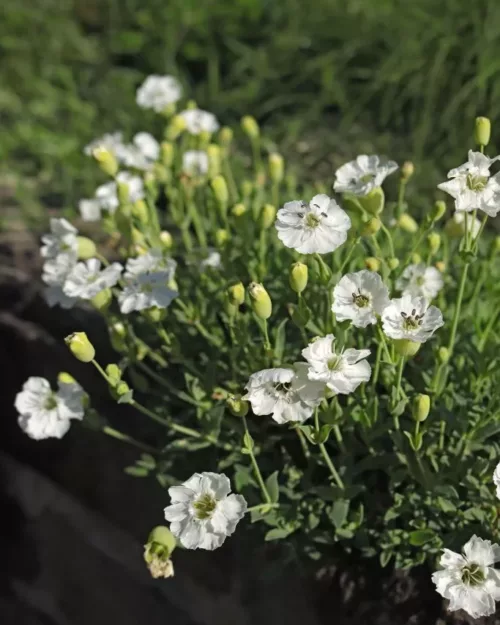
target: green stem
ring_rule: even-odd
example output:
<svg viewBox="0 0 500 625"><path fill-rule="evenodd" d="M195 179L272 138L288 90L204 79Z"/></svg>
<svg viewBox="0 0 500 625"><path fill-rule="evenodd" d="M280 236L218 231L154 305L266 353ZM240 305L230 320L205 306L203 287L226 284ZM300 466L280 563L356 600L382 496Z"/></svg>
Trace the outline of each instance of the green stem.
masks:
<svg viewBox="0 0 500 625"><path fill-rule="evenodd" d="M497 321L498 317L500 313L500 307L495 312L491 317L480 339L478 346L478 350L481 352L483 351L487 341L490 332Z"/></svg>
<svg viewBox="0 0 500 625"><path fill-rule="evenodd" d="M263 503L247 508L246 513L250 512L264 510L279 508L279 503Z"/></svg>
<svg viewBox="0 0 500 625"><path fill-rule="evenodd" d="M266 350L267 350L271 349L271 345L268 330L268 326L267 319L264 319L262 324L264 337L265 343L264 345Z"/></svg>
<svg viewBox="0 0 500 625"><path fill-rule="evenodd" d="M168 421L157 415L153 412L135 400L133 400L129 403L139 411L150 418L154 421L164 426L169 427L170 425Z"/></svg>
<svg viewBox="0 0 500 625"><path fill-rule="evenodd" d="M263 477L252 449L248 449L255 475L259 484L262 493L267 504L271 504L272 501L264 481ZM247 422L245 417L242 417L246 436L250 438L250 434L248 430Z"/></svg>
<svg viewBox="0 0 500 625"><path fill-rule="evenodd" d="M469 263L465 263L462 272L461 279L459 287L454 315L452 323L452 327L448 347L450 357L452 355L456 339L456 336L461 310L465 287L469 265Z"/></svg>
<svg viewBox="0 0 500 625"><path fill-rule="evenodd" d="M340 489L344 490L345 486L331 459L329 454L323 442L318 445L324 460L334 480ZM315 410L315 428L317 434L319 431L319 417L318 409Z"/></svg>
<svg viewBox="0 0 500 625"><path fill-rule="evenodd" d="M110 381L107 375L104 370L95 359L91 361L92 363L96 368L108 384L110 384Z"/></svg>
<svg viewBox="0 0 500 625"><path fill-rule="evenodd" d="M400 182L398 192L397 204L396 209L396 218L399 218L401 215L403 210L403 206L406 188L406 181L401 178L400 177Z"/></svg>
<svg viewBox="0 0 500 625"><path fill-rule="evenodd" d="M357 237L353 242L340 268L340 274L344 274L343 273L347 265L350 260L353 253L358 243L359 243L360 237Z"/></svg>
<svg viewBox="0 0 500 625"><path fill-rule="evenodd" d="M344 443L341 431L338 425L336 423L333 428L333 431L336 439L339 445L340 450L344 453L347 451Z"/></svg>
<svg viewBox="0 0 500 625"><path fill-rule="evenodd" d="M134 446L146 452L158 454L158 449L157 449L137 440L132 437L113 428L106 426L102 427L102 432L107 435L118 440L125 442Z"/></svg>
<svg viewBox="0 0 500 625"><path fill-rule="evenodd" d="M376 361L375 363L374 372L372 378L372 387L375 388L378 381L379 373L380 372L381 358L383 348L383 344L379 343L377 347Z"/></svg>
<svg viewBox="0 0 500 625"><path fill-rule="evenodd" d="M391 233L390 232L385 225L381 222L381 229L384 233L388 241L391 258L395 257L394 247Z"/></svg>

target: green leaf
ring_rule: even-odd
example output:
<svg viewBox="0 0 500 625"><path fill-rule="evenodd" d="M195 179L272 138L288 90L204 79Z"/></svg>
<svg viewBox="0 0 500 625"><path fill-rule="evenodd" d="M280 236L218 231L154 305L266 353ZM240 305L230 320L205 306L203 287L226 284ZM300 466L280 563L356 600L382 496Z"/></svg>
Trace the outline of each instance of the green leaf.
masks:
<svg viewBox="0 0 500 625"><path fill-rule="evenodd" d="M127 474L136 477L147 477L149 473L149 470L143 467L141 467L135 466L125 467L124 472Z"/></svg>
<svg viewBox="0 0 500 625"><path fill-rule="evenodd" d="M268 492L271 498L272 503L277 503L279 499L279 490L278 477L279 473L280 472L276 471L270 475L267 479L265 483Z"/></svg>
<svg viewBox="0 0 500 625"><path fill-rule="evenodd" d="M334 503L328 514L328 515L335 527L337 529L341 528L344 524L347 518L348 513L350 504L349 500L343 499L337 499Z"/></svg>
<svg viewBox="0 0 500 625"><path fill-rule="evenodd" d="M409 541L411 545L416 546L420 546L430 541L435 537L435 533L432 530L426 529L414 531L409 534Z"/></svg>
<svg viewBox="0 0 500 625"><path fill-rule="evenodd" d="M278 540L285 538L290 535L293 531L293 529L287 528L275 528L268 531L265 536L265 541L269 541Z"/></svg>
<svg viewBox="0 0 500 625"><path fill-rule="evenodd" d="M394 554L390 551L384 551L380 554L379 558L380 564L382 568L385 568L391 559L393 555Z"/></svg>
<svg viewBox="0 0 500 625"><path fill-rule="evenodd" d="M288 319L286 317L278 326L275 332L275 338L274 357L278 362L282 362L283 358L286 341L286 324L288 323Z"/></svg>

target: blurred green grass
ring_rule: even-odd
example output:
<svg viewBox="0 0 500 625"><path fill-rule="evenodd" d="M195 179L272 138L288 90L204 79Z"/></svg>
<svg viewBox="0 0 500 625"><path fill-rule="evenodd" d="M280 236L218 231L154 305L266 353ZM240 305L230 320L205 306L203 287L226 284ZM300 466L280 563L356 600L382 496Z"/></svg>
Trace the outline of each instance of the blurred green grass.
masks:
<svg viewBox="0 0 500 625"><path fill-rule="evenodd" d="M500 70L500 3L496 0L348 0L279 0L36 0L3 0L0 9L0 169L15 191L15 196L28 212L41 204L68 207L95 188L95 172L81 152L83 144L103 132L121 129L128 133L144 127L144 113L135 109L135 88L148 73L172 73L180 77L189 94L228 123L249 112L262 121L297 166L306 161L313 170L336 155L348 158L361 149L384 151L397 159L412 159L419 163L422 177L438 168L442 173L463 159L470 142L473 117L481 113L499 122ZM150 117L151 129L159 121Z"/></svg>

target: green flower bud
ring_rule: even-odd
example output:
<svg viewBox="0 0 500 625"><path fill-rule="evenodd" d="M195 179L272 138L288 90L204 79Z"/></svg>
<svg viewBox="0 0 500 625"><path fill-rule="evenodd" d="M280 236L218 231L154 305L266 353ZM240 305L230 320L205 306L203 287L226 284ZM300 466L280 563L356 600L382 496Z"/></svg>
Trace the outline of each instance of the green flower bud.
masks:
<svg viewBox="0 0 500 625"><path fill-rule="evenodd" d="M222 127L219 133L219 139L221 146L225 147L225 148L229 147L233 140L233 134L234 136L233 130L229 127Z"/></svg>
<svg viewBox="0 0 500 625"><path fill-rule="evenodd" d="M129 200L129 188L127 183L122 182L118 181L117 184L117 194L119 202L119 204L123 206L124 205L128 204Z"/></svg>
<svg viewBox="0 0 500 625"><path fill-rule="evenodd" d="M271 153L268 158L270 177L271 181L277 184L283 180L284 176L284 162L283 158L280 154L276 153Z"/></svg>
<svg viewBox="0 0 500 625"><path fill-rule="evenodd" d="M215 234L215 238L216 244L219 247L223 247L228 240L229 240L229 235L230 237L228 230L221 228L216 230Z"/></svg>
<svg viewBox="0 0 500 625"><path fill-rule="evenodd" d="M115 322L109 329L111 343L114 350L118 352L123 352L127 351L126 338L126 329L123 323L119 322Z"/></svg>
<svg viewBox="0 0 500 625"><path fill-rule="evenodd" d="M433 232L428 235L427 239L429 246L430 251L433 255L437 253L440 247L441 242L441 238L439 234L437 232Z"/></svg>
<svg viewBox="0 0 500 625"><path fill-rule="evenodd" d="M248 198L252 195L254 188L252 181L248 180L243 180L241 187L242 194L244 198Z"/></svg>
<svg viewBox="0 0 500 625"><path fill-rule="evenodd" d="M449 349L443 346L438 349L438 359L441 364L445 364L449 361L450 355Z"/></svg>
<svg viewBox="0 0 500 625"><path fill-rule="evenodd" d="M144 200L140 199L133 204L131 212L134 217L142 224L148 225L149 221L149 211L146 203Z"/></svg>
<svg viewBox="0 0 500 625"><path fill-rule="evenodd" d="M432 209L431 214L431 218L433 222L439 221L444 215L446 211L446 203L443 201L436 201Z"/></svg>
<svg viewBox="0 0 500 625"><path fill-rule="evenodd" d="M405 339L398 339L394 341L395 352L400 355L406 357L411 357L415 355L419 350L422 344Z"/></svg>
<svg viewBox="0 0 500 625"><path fill-rule="evenodd" d="M230 411L233 415L239 417L243 417L247 415L249 409L249 405L247 401L243 400L240 395L236 395L230 396L226 399L226 404Z"/></svg>
<svg viewBox="0 0 500 625"><path fill-rule="evenodd" d="M112 301L112 297L113 297L111 289L107 288L101 291L90 300L95 309L103 312L107 310Z"/></svg>
<svg viewBox="0 0 500 625"><path fill-rule="evenodd" d="M260 225L263 230L270 228L273 224L275 220L276 214L276 209L273 205L269 204L265 204L262 209L260 215Z"/></svg>
<svg viewBox="0 0 500 625"><path fill-rule="evenodd" d="M67 372L59 372L57 379L59 383L66 384L73 384L77 383L76 379L70 374Z"/></svg>
<svg viewBox="0 0 500 625"><path fill-rule="evenodd" d="M218 144L211 143L213 144L208 145L207 150L208 161L209 163L208 174L209 178L213 178L220 174L221 166L221 149Z"/></svg>
<svg viewBox="0 0 500 625"><path fill-rule="evenodd" d="M245 290L243 284L239 282L235 284L228 287L227 292L229 301L233 306L237 307L241 306L244 302L245 298Z"/></svg>
<svg viewBox="0 0 500 625"><path fill-rule="evenodd" d="M119 366L115 363L111 363L106 366L105 371L108 378L109 382L112 387L116 387L121 380L122 372Z"/></svg>
<svg viewBox="0 0 500 625"><path fill-rule="evenodd" d="M416 221L407 213L403 213L398 219L397 224L400 228L410 233L416 233L418 230L418 225Z"/></svg>
<svg viewBox="0 0 500 625"><path fill-rule="evenodd" d="M188 101L186 105L186 109L191 110L196 110L198 107L197 102L194 100L192 99Z"/></svg>
<svg viewBox="0 0 500 625"><path fill-rule="evenodd" d="M392 257L387 260L388 268L392 271L399 267L400 262L399 259L395 258L396 257Z"/></svg>
<svg viewBox="0 0 500 625"><path fill-rule="evenodd" d="M247 136L251 139L255 139L259 138L260 134L260 130L257 122L254 117L250 116L244 116L241 121L241 125L243 130Z"/></svg>
<svg viewBox="0 0 500 625"><path fill-rule="evenodd" d="M133 243L140 246L145 247L147 246L146 239L143 233L137 228L133 227L131 230L131 238Z"/></svg>
<svg viewBox="0 0 500 625"><path fill-rule="evenodd" d="M305 290L308 282L308 266L300 262L297 262L291 265L290 271L289 278L290 285L293 291L300 293Z"/></svg>
<svg viewBox="0 0 500 625"><path fill-rule="evenodd" d="M107 149L103 147L98 147L92 151L92 155L99 165L102 171L113 178L117 174L118 170L118 164L117 160L115 156L112 152Z"/></svg>
<svg viewBox="0 0 500 625"><path fill-rule="evenodd" d="M224 208L227 207L228 199L229 199L228 188L225 179L222 175L218 175L211 181L211 185L215 198L219 205Z"/></svg>
<svg viewBox="0 0 500 625"><path fill-rule="evenodd" d="M415 264L419 264L422 262L422 258L420 254L416 252L412 254L411 259L412 263Z"/></svg>
<svg viewBox="0 0 500 625"><path fill-rule="evenodd" d="M436 268L442 273L444 273L446 269L446 265L445 262L441 261L439 261L435 263Z"/></svg>
<svg viewBox="0 0 500 625"><path fill-rule="evenodd" d="M380 230L381 224L380 220L376 217L372 217L369 221L365 223L362 232L362 236L368 237L376 234Z"/></svg>
<svg viewBox="0 0 500 625"><path fill-rule="evenodd" d="M84 332L75 332L64 339L67 346L75 357L82 362L91 362L95 356L95 349Z"/></svg>
<svg viewBox="0 0 500 625"><path fill-rule="evenodd" d="M253 282L249 285L248 290L251 299L253 312L261 319L266 320L272 315L272 302L268 293L262 284Z"/></svg>
<svg viewBox="0 0 500 625"><path fill-rule="evenodd" d="M381 266L380 262L377 258L373 257L367 257L364 262L367 269L374 272L378 272L380 270L380 266Z"/></svg>
<svg viewBox="0 0 500 625"><path fill-rule="evenodd" d="M77 236L77 252L79 260L87 260L96 256L97 250L95 243L91 239L81 236Z"/></svg>
<svg viewBox="0 0 500 625"><path fill-rule="evenodd" d="M166 578L174 576L173 566L170 558L176 546L176 539L168 528L164 526L158 526L151 531L146 545L144 545L144 559L153 578Z"/></svg>
<svg viewBox="0 0 500 625"><path fill-rule="evenodd" d="M170 142L165 141L161 143L161 163L166 167L170 169L174 161L175 151L174 145Z"/></svg>
<svg viewBox="0 0 500 625"><path fill-rule="evenodd" d="M167 231L161 231L159 236L161 244L162 244L163 248L167 249L168 250L172 248L173 244L173 239L171 234Z"/></svg>
<svg viewBox="0 0 500 625"><path fill-rule="evenodd" d="M385 196L383 191L381 187L377 187L365 196L357 198L359 202L366 212L372 215L379 215L383 211L385 203Z"/></svg>
<svg viewBox="0 0 500 625"><path fill-rule="evenodd" d="M130 393L130 388L128 385L125 381L119 381L114 388L115 389L115 393L117 397L122 397Z"/></svg>
<svg viewBox="0 0 500 625"><path fill-rule="evenodd" d="M169 141L175 141L180 134L185 130L186 124L184 118L179 115L175 115L171 120L166 129L165 134L165 138Z"/></svg>
<svg viewBox="0 0 500 625"><path fill-rule="evenodd" d="M425 394L419 394L413 398L412 407L412 415L415 421L422 422L426 420L429 414L430 408L430 397Z"/></svg>
<svg viewBox="0 0 500 625"><path fill-rule="evenodd" d="M246 206L242 203L238 203L231 209L231 214L236 217L240 217L247 212L247 210Z"/></svg>
<svg viewBox="0 0 500 625"><path fill-rule="evenodd" d="M404 182L407 182L411 177L414 173L414 164L410 161L405 161L402 166L401 169L401 177Z"/></svg>
<svg viewBox="0 0 500 625"><path fill-rule="evenodd" d="M161 112L161 115L167 119L171 117L175 114L176 110L176 104L177 103L173 102L164 107Z"/></svg>
<svg viewBox="0 0 500 625"><path fill-rule="evenodd" d="M491 132L491 123L489 118L483 117L477 117L475 121L474 138L477 145L485 147L489 144Z"/></svg>
<svg viewBox="0 0 500 625"><path fill-rule="evenodd" d="M148 319L153 323L157 323L164 320L167 314L167 310L163 308L154 307L146 309L143 314Z"/></svg>

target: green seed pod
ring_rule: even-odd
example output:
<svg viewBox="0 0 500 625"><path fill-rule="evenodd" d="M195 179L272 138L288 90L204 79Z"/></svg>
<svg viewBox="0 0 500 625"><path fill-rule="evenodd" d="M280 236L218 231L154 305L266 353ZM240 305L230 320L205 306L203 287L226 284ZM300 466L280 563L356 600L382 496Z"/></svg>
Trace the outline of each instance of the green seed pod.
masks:
<svg viewBox="0 0 500 625"><path fill-rule="evenodd" d="M418 232L418 224L408 213L404 213L398 218L397 224L400 228L412 234Z"/></svg>
<svg viewBox="0 0 500 625"><path fill-rule="evenodd" d="M424 422L427 418L429 414L430 410L430 397L425 394L419 394L413 398L412 405L412 415L415 421L420 422Z"/></svg>
<svg viewBox="0 0 500 625"><path fill-rule="evenodd" d="M284 162L283 158L280 154L276 153L271 153L268 158L269 168L270 177L271 181L277 184L283 180L284 176Z"/></svg>
<svg viewBox="0 0 500 625"><path fill-rule="evenodd" d="M253 282L249 285L248 290L252 305L252 308L257 317L263 320L267 320L272 314L272 302L268 293L262 284Z"/></svg>
<svg viewBox="0 0 500 625"><path fill-rule="evenodd" d="M441 364L445 364L449 361L450 355L449 350L445 347L443 346L439 348L438 353L438 359Z"/></svg>
<svg viewBox="0 0 500 625"><path fill-rule="evenodd" d="M230 396L226 399L226 404L230 411L233 415L239 417L243 417L247 415L249 409L249 405L247 401L243 400L240 395L236 395Z"/></svg>
<svg viewBox="0 0 500 625"><path fill-rule="evenodd" d="M233 306L237 307L241 306L244 302L245 298L245 290L243 284L239 282L235 284L228 287L227 292L229 301Z"/></svg>
<svg viewBox="0 0 500 625"><path fill-rule="evenodd" d="M381 187L377 187L365 196L357 198L359 202L366 212L372 215L379 215L383 211L385 204L385 196L383 191Z"/></svg>
<svg viewBox="0 0 500 625"><path fill-rule="evenodd" d="M77 236L77 252L79 260L87 260L95 257L97 250L95 243L91 239L81 236Z"/></svg>
<svg viewBox="0 0 500 625"><path fill-rule="evenodd" d="M394 341L395 352L400 355L406 357L411 357L415 355L419 350L422 344L405 339L398 339Z"/></svg>
<svg viewBox="0 0 500 625"><path fill-rule="evenodd" d="M475 121L474 138L477 145L484 147L488 145L490 140L491 130L491 123L489 118L483 117L477 117Z"/></svg>
<svg viewBox="0 0 500 625"><path fill-rule="evenodd" d="M365 259L364 263L366 268L371 271L376 272L380 271L380 266L381 266L380 262L377 258L373 257L369 257Z"/></svg>
<svg viewBox="0 0 500 625"><path fill-rule="evenodd" d="M262 209L260 215L260 225L263 230L270 228L273 224L275 220L276 214L276 208L271 204L265 204Z"/></svg>
<svg viewBox="0 0 500 625"><path fill-rule="evenodd" d="M243 130L247 136L251 139L257 139L260 135L260 130L257 122L254 117L250 116L244 116L241 121L241 125Z"/></svg>
<svg viewBox="0 0 500 625"><path fill-rule="evenodd" d="M64 339L66 344L72 353L79 361L87 363L92 361L95 356L95 349L84 332L75 332Z"/></svg>
<svg viewBox="0 0 500 625"><path fill-rule="evenodd" d="M115 177L119 169L117 160L114 154L107 149L103 147L98 147L92 151L92 155L99 165L102 171L111 177Z"/></svg>
<svg viewBox="0 0 500 625"><path fill-rule="evenodd" d="M432 209L431 214L431 218L433 222L439 221L444 215L446 211L446 203L443 201L436 201Z"/></svg>
<svg viewBox="0 0 500 625"><path fill-rule="evenodd" d="M112 301L112 293L111 289L107 288L101 291L90 300L95 309L103 312L107 310L110 305Z"/></svg>
<svg viewBox="0 0 500 625"><path fill-rule="evenodd" d="M437 232L433 232L428 235L427 239L429 246L430 251L433 255L437 253L440 247L441 241L441 237Z"/></svg>
<svg viewBox="0 0 500 625"><path fill-rule="evenodd" d="M376 217L372 217L368 222L366 222L362 231L362 236L368 237L376 234L380 230L381 224L380 220Z"/></svg>
<svg viewBox="0 0 500 625"><path fill-rule="evenodd" d="M305 264L298 262L291 265L289 276L290 285L293 291L297 293L302 293L305 289L307 285L308 281L308 268Z"/></svg>

